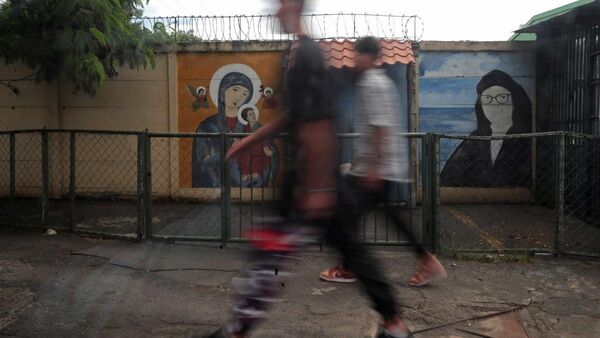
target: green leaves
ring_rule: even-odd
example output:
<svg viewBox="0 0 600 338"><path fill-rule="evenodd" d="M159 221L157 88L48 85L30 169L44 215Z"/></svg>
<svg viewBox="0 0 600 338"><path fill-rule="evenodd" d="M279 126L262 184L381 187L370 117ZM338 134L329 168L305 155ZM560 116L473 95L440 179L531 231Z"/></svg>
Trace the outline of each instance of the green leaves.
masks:
<svg viewBox="0 0 600 338"><path fill-rule="evenodd" d="M139 24L132 23L132 17L141 13L145 0L9 0L0 5L0 57L9 62L23 61L31 68L38 69L38 80L51 81L58 78L71 81L76 89L93 95L97 87L109 78L117 76L119 68L126 65L130 68L154 67L154 53L147 41L147 34Z"/></svg>
<svg viewBox="0 0 600 338"><path fill-rule="evenodd" d="M201 42L202 40L191 32L178 31L173 27L168 27L163 23L158 21L153 25L152 29L143 28L143 33L145 41L149 44L157 46L158 45L170 47L175 47L179 43L188 43L186 44Z"/></svg>
<svg viewBox="0 0 600 338"><path fill-rule="evenodd" d="M90 33L96 40L101 46L106 47L108 46L107 40L105 35L100 31L97 29L93 27L89 30Z"/></svg>

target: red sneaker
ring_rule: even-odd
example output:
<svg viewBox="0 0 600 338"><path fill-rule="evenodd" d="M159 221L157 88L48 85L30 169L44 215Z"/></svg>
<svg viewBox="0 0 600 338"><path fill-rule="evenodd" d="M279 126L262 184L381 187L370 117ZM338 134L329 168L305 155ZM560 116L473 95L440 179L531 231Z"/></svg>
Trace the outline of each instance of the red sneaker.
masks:
<svg viewBox="0 0 600 338"><path fill-rule="evenodd" d="M345 283L352 283L356 282L356 275L353 273L344 269L341 265L333 267L320 273L320 279L330 282Z"/></svg>
<svg viewBox="0 0 600 338"><path fill-rule="evenodd" d="M409 285L415 287L419 287L427 285L436 280L446 278L447 274L445 269L436 257L429 253L428 253L422 258L419 271L409 280Z"/></svg>

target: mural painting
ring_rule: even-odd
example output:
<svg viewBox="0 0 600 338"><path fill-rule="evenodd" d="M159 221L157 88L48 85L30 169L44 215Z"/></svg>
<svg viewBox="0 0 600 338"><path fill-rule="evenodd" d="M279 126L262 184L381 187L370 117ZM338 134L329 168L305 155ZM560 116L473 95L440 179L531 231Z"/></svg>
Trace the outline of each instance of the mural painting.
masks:
<svg viewBox="0 0 600 338"><path fill-rule="evenodd" d="M532 131L532 102L528 93L533 93L533 57L525 53L501 53L497 52L475 53L458 53L442 52L429 55L423 57L421 76L421 118L420 123L422 131L477 136L500 136L514 134L528 133ZM442 186L451 187L523 187L529 185L532 169L531 157L532 152L530 139L508 139L491 141L469 140L454 142L446 140L440 144L441 171L440 180Z"/></svg>
<svg viewBox="0 0 600 338"><path fill-rule="evenodd" d="M457 147L447 161L440 176L442 186L467 187L489 187L526 186L531 176L531 142L527 139L508 139L487 141L465 140ZM500 136L514 134L530 133L532 120L531 114L532 104L530 99L524 89L507 74L497 69L483 76L476 89L478 96L475 106L475 111L477 122L477 129L469 135L476 136Z"/></svg>
<svg viewBox="0 0 600 338"><path fill-rule="evenodd" d="M212 53L179 56L178 73L180 89L179 98L179 132L212 133L252 133L271 120L279 111L277 91L271 88L281 84L282 54L273 52L249 53L224 54ZM180 186L191 188L215 188L221 186L221 142L219 138L205 138L182 140L180 146ZM271 187L278 177L280 165L280 146L274 141L266 141L248 150L230 162L231 184L235 187Z"/></svg>

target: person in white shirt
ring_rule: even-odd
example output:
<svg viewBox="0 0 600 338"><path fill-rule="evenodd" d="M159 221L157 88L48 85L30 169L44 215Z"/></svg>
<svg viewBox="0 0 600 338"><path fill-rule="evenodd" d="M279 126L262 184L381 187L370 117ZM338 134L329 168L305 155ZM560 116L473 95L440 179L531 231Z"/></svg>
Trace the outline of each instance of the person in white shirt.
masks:
<svg viewBox="0 0 600 338"><path fill-rule="evenodd" d="M333 244L346 241L351 253L345 253L342 264L335 266L320 273L320 279L331 282L354 282L358 279L363 285L366 292L370 295L385 320L378 337L410 337L410 332L399 316L395 308L389 284L383 280L383 276L364 246L357 241L348 239L348 233L355 232L357 221L365 209L380 202L385 202L387 214L410 241L420 259L420 269L409 281L410 286L423 286L436 279L446 277L446 272L440 262L419 243L415 239L404 223L390 205L392 193L397 185L410 183L407 139L397 135L403 130L402 120L398 112L400 100L396 87L384 70L376 67L379 50L378 40L372 37L366 37L356 42L357 55L356 70L361 73L357 81L354 99L354 119L355 131L362 136L354 142L352 166L340 185L340 223L335 230L346 235L338 235Z"/></svg>

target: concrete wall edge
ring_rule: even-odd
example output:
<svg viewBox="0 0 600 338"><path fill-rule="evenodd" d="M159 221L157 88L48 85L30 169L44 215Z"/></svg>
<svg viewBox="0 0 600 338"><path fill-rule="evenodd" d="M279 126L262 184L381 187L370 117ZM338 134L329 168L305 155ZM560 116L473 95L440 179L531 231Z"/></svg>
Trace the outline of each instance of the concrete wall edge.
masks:
<svg viewBox="0 0 600 338"><path fill-rule="evenodd" d="M536 42L512 41L421 41L419 44L420 51L430 52L435 51L441 52L445 51L454 52L462 51L467 52L506 51L507 52L531 52L535 51L537 45Z"/></svg>

